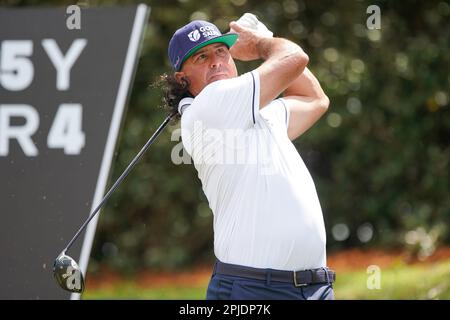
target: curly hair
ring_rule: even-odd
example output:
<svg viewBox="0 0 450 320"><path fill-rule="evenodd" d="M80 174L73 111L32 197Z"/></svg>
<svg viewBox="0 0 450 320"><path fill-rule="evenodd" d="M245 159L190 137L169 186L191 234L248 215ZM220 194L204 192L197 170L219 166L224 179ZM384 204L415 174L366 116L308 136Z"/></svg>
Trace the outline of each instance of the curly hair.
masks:
<svg viewBox="0 0 450 320"><path fill-rule="evenodd" d="M177 121L182 117L178 112L178 105L181 100L186 97L193 97L193 95L189 92L188 88L190 84L188 77L183 77L180 82L176 79L174 75L170 75L164 72L159 78L152 86L157 87L163 91L162 104L162 108L166 110L169 115L174 115L172 119Z"/></svg>

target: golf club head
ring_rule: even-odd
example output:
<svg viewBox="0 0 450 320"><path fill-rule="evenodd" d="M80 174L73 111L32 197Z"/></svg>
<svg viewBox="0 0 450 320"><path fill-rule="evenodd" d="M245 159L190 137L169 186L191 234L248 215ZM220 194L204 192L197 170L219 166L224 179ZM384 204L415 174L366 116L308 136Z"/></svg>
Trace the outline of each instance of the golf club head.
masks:
<svg viewBox="0 0 450 320"><path fill-rule="evenodd" d="M84 279L81 271L78 265L73 258L67 255L63 252L55 259L53 270L53 274L61 288L68 291L76 293L82 293L84 289Z"/></svg>

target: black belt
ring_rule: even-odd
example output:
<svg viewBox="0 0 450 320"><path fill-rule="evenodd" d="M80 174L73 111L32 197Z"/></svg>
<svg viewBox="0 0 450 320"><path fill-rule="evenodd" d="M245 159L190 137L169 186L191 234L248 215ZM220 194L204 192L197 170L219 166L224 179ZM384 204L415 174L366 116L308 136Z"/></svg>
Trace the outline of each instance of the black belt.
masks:
<svg viewBox="0 0 450 320"><path fill-rule="evenodd" d="M287 283L291 283L298 287L314 284L327 283L331 283L335 281L336 275L334 271L327 268L322 268L298 271L289 271L269 269L263 269L237 265L224 263L217 260L215 267L215 273L224 275L235 276L267 281L268 280Z"/></svg>

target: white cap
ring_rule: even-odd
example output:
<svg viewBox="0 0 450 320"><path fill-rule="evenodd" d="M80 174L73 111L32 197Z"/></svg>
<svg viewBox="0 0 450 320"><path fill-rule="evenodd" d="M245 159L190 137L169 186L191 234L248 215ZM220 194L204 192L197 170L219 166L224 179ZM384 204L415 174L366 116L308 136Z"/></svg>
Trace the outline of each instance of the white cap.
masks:
<svg viewBox="0 0 450 320"><path fill-rule="evenodd" d="M181 116L185 108L189 106L193 103L194 99L190 97L184 97L179 103L178 108L178 112Z"/></svg>

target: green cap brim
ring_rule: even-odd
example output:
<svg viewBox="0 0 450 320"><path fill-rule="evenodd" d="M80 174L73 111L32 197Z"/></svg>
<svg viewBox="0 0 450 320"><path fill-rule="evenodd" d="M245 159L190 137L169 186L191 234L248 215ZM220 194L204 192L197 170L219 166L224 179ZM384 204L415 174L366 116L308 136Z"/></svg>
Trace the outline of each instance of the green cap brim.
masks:
<svg viewBox="0 0 450 320"><path fill-rule="evenodd" d="M208 45L215 43L224 43L229 48L234 45L238 37L238 35L234 33L229 33L204 42L196 46L189 51L185 56L182 61L180 65L180 69L185 61L198 50Z"/></svg>

